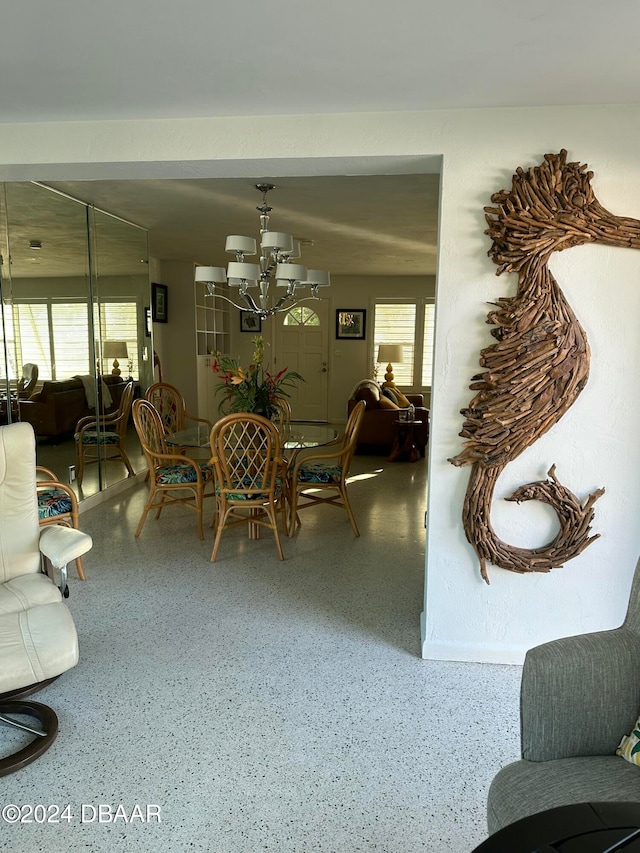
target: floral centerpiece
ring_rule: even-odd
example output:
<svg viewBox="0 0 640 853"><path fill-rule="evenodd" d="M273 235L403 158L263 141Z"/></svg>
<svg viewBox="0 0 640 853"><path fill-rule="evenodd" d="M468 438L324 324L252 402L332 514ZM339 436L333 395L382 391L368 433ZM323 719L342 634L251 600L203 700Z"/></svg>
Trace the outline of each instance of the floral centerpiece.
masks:
<svg viewBox="0 0 640 853"><path fill-rule="evenodd" d="M213 371L221 377L222 383L214 390L224 398L219 408L226 413L239 412L253 412L271 419L277 409L278 398L289 397L288 389L295 387L297 383L304 380L300 374L285 367L273 376L264 366L264 341L261 335L251 339L254 346L253 361L246 370L240 364L238 359L217 354L211 367Z"/></svg>

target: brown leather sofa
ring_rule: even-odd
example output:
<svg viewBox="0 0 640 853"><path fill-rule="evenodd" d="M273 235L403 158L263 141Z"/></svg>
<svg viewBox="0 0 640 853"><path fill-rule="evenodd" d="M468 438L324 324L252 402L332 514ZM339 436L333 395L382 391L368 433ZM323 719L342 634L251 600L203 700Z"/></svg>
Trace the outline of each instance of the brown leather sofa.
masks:
<svg viewBox="0 0 640 853"><path fill-rule="evenodd" d="M358 449L367 452L388 452L391 447L397 427L394 423L399 420L401 409L407 409L387 397L381 385L373 380L363 380L354 390L347 406L349 414L359 400L365 400L366 408L358 436ZM415 420L421 422L414 425L414 441L424 458L429 435L429 410L424 407L424 396L420 394L401 395L401 402L407 401L415 407Z"/></svg>
<svg viewBox="0 0 640 853"><path fill-rule="evenodd" d="M95 410L89 407L83 383L78 377L62 381L44 381L41 390L32 395L28 400L19 400L20 420L31 423L37 436L54 437L74 432L78 420L88 415L95 414ZM120 376L105 375L101 378L107 386L113 403L106 409L106 413L110 413L118 407L125 383Z"/></svg>

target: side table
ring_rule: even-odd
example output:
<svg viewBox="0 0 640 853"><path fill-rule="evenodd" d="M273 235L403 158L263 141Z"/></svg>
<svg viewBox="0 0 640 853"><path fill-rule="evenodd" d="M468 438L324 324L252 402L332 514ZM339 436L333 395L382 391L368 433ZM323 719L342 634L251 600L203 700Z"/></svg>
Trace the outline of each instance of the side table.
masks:
<svg viewBox="0 0 640 853"><path fill-rule="evenodd" d="M418 461L421 455L421 449L415 443L415 426L423 424L421 420L404 421L397 420L393 421L394 433L391 451L388 461L393 462L399 461L403 459L412 462Z"/></svg>
<svg viewBox="0 0 640 853"><path fill-rule="evenodd" d="M485 840L473 853L571 853L610 853L615 850L633 853L640 851L640 802L617 802L613 801L575 804L555 808L526 817L507 826Z"/></svg>
<svg viewBox="0 0 640 853"><path fill-rule="evenodd" d="M11 422L16 422L20 420L20 415L19 400L16 394L12 394L8 400L6 394L2 394L0 397L0 423L5 424L9 423L9 413L10 411Z"/></svg>

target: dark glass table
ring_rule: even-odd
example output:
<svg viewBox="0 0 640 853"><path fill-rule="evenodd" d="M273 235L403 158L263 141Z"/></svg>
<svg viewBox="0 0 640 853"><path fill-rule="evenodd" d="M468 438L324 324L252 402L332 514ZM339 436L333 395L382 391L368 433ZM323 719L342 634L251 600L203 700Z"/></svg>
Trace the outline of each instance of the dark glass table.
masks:
<svg viewBox="0 0 640 853"><path fill-rule="evenodd" d="M559 807L529 816L505 827L485 840L473 853L615 853L640 853L640 802L603 802L599 803L583 803Z"/></svg>
<svg viewBox="0 0 640 853"><path fill-rule="evenodd" d="M391 451L388 461L393 462L399 461L405 459L411 462L417 462L420 458L422 454L421 450L416 443L415 427L423 424L422 420L393 420L394 433Z"/></svg>

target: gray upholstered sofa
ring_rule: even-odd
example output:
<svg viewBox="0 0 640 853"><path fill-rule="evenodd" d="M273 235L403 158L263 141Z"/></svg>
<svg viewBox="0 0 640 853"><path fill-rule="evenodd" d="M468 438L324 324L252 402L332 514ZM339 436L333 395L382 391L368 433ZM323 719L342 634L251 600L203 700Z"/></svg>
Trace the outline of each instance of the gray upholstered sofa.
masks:
<svg viewBox="0 0 640 853"><path fill-rule="evenodd" d="M560 639L531 649L526 656L521 683L521 760L504 767L491 783L488 800L488 830L492 833L526 816L554 807L581 802L640 801L640 768L615 754L621 738L630 734L640 711L640 560L634 576L626 619L620 628Z"/></svg>

